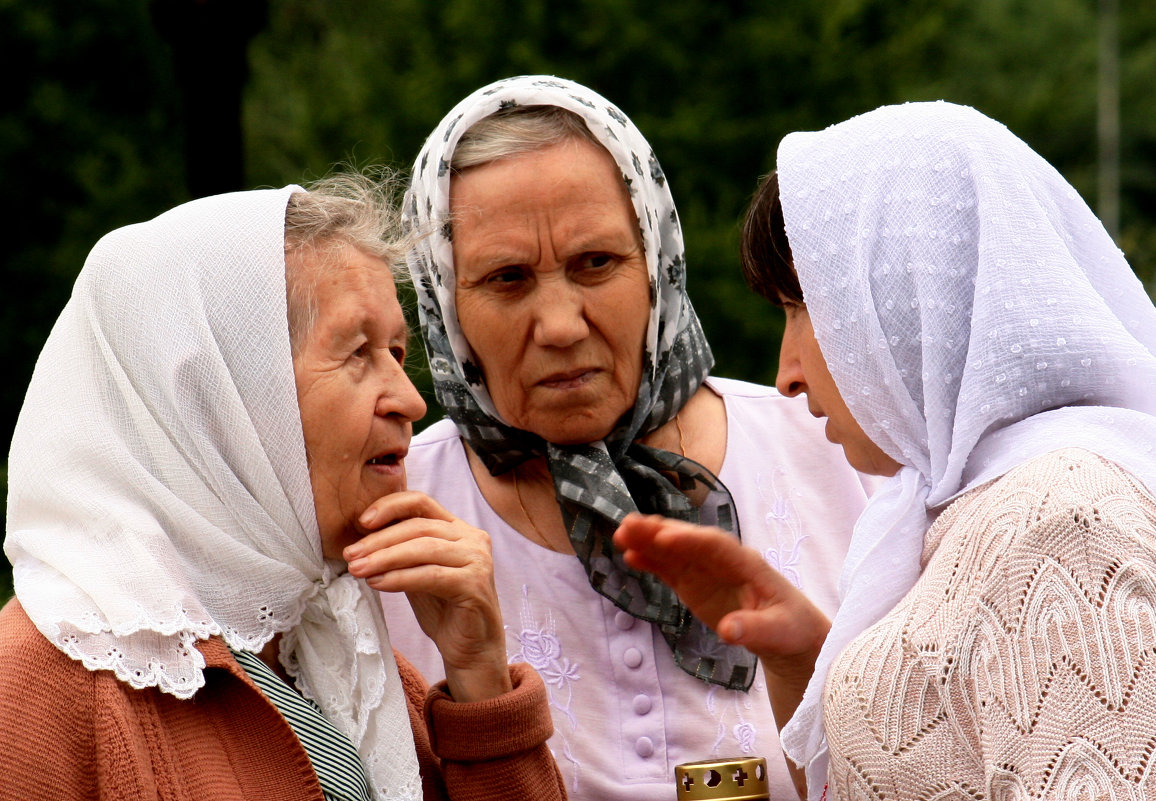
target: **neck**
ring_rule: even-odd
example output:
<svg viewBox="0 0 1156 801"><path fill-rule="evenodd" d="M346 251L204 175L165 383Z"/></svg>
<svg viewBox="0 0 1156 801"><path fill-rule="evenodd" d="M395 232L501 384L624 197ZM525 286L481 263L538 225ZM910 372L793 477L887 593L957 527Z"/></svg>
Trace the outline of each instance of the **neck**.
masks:
<svg viewBox="0 0 1156 801"><path fill-rule="evenodd" d="M258 655L260 659L274 671L278 676L290 686L294 686L292 679L287 673L280 661L279 656L280 645L282 638L282 634L278 633L264 646Z"/></svg>
<svg viewBox="0 0 1156 801"><path fill-rule="evenodd" d="M480 491L493 510L512 528L525 538L547 549L562 553L574 553L555 497L553 481L545 457L536 457L499 476L492 476L476 454L467 446L467 454L472 474Z"/></svg>

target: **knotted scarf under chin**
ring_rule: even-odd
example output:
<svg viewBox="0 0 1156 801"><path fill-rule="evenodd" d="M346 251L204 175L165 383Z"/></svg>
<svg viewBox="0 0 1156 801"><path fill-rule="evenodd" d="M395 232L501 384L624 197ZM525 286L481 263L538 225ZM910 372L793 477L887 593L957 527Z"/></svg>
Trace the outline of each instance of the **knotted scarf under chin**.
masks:
<svg viewBox="0 0 1156 801"><path fill-rule="evenodd" d="M702 465L680 455L635 443L629 445L615 463L603 442L575 446L547 445L547 459L568 535L593 589L633 617L656 624L671 648L677 665L695 678L730 689L748 690L753 681L757 659L748 649L723 643L716 633L692 615L670 588L653 575L629 568L612 542L612 536L622 518L634 511L680 519L692 523L715 526L738 535L738 518L730 493L714 475Z"/></svg>

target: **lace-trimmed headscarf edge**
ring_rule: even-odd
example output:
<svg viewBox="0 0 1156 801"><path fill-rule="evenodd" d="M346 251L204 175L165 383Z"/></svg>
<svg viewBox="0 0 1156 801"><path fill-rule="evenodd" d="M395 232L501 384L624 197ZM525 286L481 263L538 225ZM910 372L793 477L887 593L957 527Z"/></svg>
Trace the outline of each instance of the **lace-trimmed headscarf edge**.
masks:
<svg viewBox="0 0 1156 801"><path fill-rule="evenodd" d="M571 540L594 589L629 614L658 624L683 670L704 681L745 691L754 679L755 658L744 649L727 645L686 610L669 587L626 566L609 540L619 521L630 511L651 512L714 523L738 535L738 522L728 490L707 470L689 460L636 445L635 440L674 418L708 375L714 359L685 289L685 258L680 224L666 180L652 149L631 121L604 97L574 82L550 76L523 76L502 80L479 89L456 106L431 134L416 160L404 207L407 221L418 230L432 231L411 254L409 264L417 292L419 315L437 398L466 441L495 476L535 456L545 455L554 481L556 494ZM557 446L506 424L497 413L457 319L449 205L452 156L461 135L478 121L508 107L532 105L558 106L578 114L621 169L641 228L651 286L651 308L637 404L605 441L576 446ZM706 502L696 508L682 491L697 483L706 491ZM661 474L673 471L675 483Z"/></svg>
<svg viewBox="0 0 1156 801"><path fill-rule="evenodd" d="M362 756L376 799L419 798L421 785L406 702L375 591L347 574L337 576L322 555L293 375L286 306L284 234L286 203L299 186L205 197L107 235L92 250L38 360L13 437L9 462L9 498L5 551L12 562L17 597L39 630L58 648L91 670L106 669L134 688L153 687L182 699L192 698L204 682L204 660L195 642L219 633L233 649L255 651L282 631L282 662L332 723L348 735Z"/></svg>
<svg viewBox="0 0 1156 801"><path fill-rule="evenodd" d="M812 798L817 798L827 780L821 706L827 670L845 645L893 608L918 580L924 535L938 511L955 498L1029 460L1062 447L1082 447L1118 464L1156 492L1156 308L1099 220L1059 173L1004 126L968 107L937 101L886 106L818 132L790 133L779 146L777 166L788 238L815 335L837 386L859 425L902 468L876 492L855 527L840 582L840 605L803 701L781 734L784 748L807 772Z"/></svg>

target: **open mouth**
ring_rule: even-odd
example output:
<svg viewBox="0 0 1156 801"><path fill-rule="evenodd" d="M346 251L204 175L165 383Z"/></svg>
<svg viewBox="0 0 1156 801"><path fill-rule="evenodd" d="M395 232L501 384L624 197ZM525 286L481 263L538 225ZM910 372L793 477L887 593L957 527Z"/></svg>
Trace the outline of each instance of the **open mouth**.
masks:
<svg viewBox="0 0 1156 801"><path fill-rule="evenodd" d="M396 453L389 453L380 455L368 460L367 464L372 465L382 465L391 466L396 465L399 463L401 456Z"/></svg>

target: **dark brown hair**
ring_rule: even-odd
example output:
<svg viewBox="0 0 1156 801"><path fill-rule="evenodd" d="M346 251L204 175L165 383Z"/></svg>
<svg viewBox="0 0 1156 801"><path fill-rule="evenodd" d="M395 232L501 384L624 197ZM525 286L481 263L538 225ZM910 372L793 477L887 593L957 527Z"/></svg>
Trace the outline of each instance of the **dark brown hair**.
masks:
<svg viewBox="0 0 1156 801"><path fill-rule="evenodd" d="M800 303L804 302L803 295L795 270L786 231L778 184L777 172L771 172L760 183L747 210L741 234L740 256L744 278L751 289L775 305L782 305L783 299Z"/></svg>

